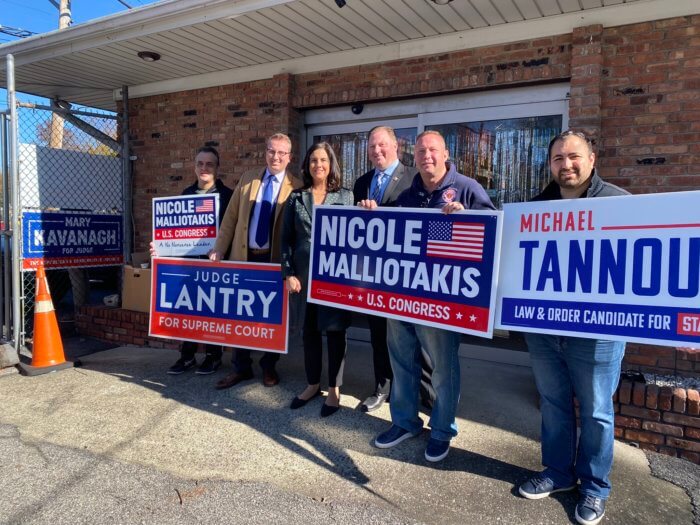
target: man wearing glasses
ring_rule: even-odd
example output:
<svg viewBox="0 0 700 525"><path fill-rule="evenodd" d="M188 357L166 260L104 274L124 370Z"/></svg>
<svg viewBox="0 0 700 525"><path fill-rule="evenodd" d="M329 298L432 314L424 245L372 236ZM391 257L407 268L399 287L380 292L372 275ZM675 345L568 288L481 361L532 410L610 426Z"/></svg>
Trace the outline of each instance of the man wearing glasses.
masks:
<svg viewBox="0 0 700 525"><path fill-rule="evenodd" d="M277 132L266 140L266 168L249 171L242 176L236 188L220 227L215 246L208 256L211 260L218 261L228 254L228 260L268 263L280 262L280 239L284 206L291 192L301 186L301 182L286 170L291 158L291 139L286 135ZM215 385L218 390L232 387L241 382L253 378L252 360L248 349L235 349L233 362L234 372L226 376ZM263 372L263 384L271 388L279 383L279 377L275 369L280 354L266 352L259 362Z"/></svg>

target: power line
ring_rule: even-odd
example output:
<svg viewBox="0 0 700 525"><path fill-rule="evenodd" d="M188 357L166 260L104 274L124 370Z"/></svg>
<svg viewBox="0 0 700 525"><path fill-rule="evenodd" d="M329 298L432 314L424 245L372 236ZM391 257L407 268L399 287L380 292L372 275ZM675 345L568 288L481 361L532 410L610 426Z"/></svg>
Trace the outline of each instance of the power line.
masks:
<svg viewBox="0 0 700 525"><path fill-rule="evenodd" d="M37 33L31 31L19 28L16 28L8 26L0 25L0 33L6 34L12 36L19 38L25 38L33 35Z"/></svg>
<svg viewBox="0 0 700 525"><path fill-rule="evenodd" d="M21 8L35 11L48 15L53 16L53 13L32 6L28 6L23 3L17 2L10 0L3 0L4 3L6 3L14 5Z"/></svg>

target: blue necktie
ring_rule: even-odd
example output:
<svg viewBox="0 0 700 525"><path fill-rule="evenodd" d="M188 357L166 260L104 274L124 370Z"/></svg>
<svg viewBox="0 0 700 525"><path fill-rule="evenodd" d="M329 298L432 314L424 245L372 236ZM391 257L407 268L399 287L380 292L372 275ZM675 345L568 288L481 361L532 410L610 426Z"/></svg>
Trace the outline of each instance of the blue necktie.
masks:
<svg viewBox="0 0 700 525"><path fill-rule="evenodd" d="M380 171L377 176L375 184L374 191L372 192L371 199L380 204L384 182L386 176L386 172Z"/></svg>
<svg viewBox="0 0 700 525"><path fill-rule="evenodd" d="M260 248L264 247L268 242L269 238L270 221L273 205L272 201L273 197L273 193L272 174L268 174L263 183L263 196L260 205L260 209L255 239Z"/></svg>

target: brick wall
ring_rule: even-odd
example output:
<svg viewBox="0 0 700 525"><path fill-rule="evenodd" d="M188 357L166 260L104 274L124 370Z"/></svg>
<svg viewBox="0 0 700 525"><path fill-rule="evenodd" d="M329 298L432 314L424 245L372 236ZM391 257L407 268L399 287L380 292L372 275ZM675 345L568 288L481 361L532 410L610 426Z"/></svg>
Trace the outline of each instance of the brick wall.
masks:
<svg viewBox="0 0 700 525"><path fill-rule="evenodd" d="M700 56L700 16L695 15L605 29L602 34L602 50L604 61L601 77L602 95L601 103L602 143L600 168L603 176L635 193L651 193L663 191L696 190L700 185Z"/></svg>
<svg viewBox="0 0 700 525"><path fill-rule="evenodd" d="M700 186L700 102L696 99L700 84L700 16L696 15L603 29L600 25L578 28L573 33L571 71L570 127L585 129L598 139L598 168L604 178L635 193L693 190Z"/></svg>
<svg viewBox="0 0 700 525"><path fill-rule="evenodd" d="M700 395L697 390L657 386L634 382L622 381L614 398L615 406L615 434L616 438L637 444L640 448L687 459L695 463L700 463Z"/></svg>
<svg viewBox="0 0 700 525"><path fill-rule="evenodd" d="M680 375L686 377L700 377L700 352L682 348L665 347L632 343L627 343L624 361L624 369L666 375Z"/></svg>
<svg viewBox="0 0 700 525"><path fill-rule="evenodd" d="M157 348L168 348L177 349L180 345L179 341L170 341L159 338L148 337L148 314L134 311L102 306L83 306L76 316L76 330L82 335L113 343L117 346L127 345L146 346Z"/></svg>
<svg viewBox="0 0 700 525"><path fill-rule="evenodd" d="M176 195L195 181L193 162L194 152L203 145L213 145L221 154L221 178L232 189L242 174L249 169L265 166L265 138L280 130L291 133L294 143L298 144L302 117L299 111L290 107L294 84L290 75L277 75L271 79L135 99L130 100L130 129L132 150L137 159L133 165L133 213L135 225L134 251L146 250L151 236L151 198Z"/></svg>
<svg viewBox="0 0 700 525"><path fill-rule="evenodd" d="M296 92L293 99L295 108L309 108L365 102L481 90L531 83L567 80L570 74L571 48L571 34L553 37L407 59L344 68L298 75L296 79Z"/></svg>
<svg viewBox="0 0 700 525"><path fill-rule="evenodd" d="M264 138L277 131L289 133L295 145L292 166L297 166L304 154L298 148L303 127L303 109L361 101L366 102L443 93L450 93L568 79L571 35L569 35L398 61L299 75L281 74L270 79L134 99L130 99L130 118L131 146L137 158L133 165L133 179L135 235L135 251L145 250L150 240L151 198L178 194L187 185L194 181L192 161L193 151L208 143L220 149L222 166L221 177L232 188L246 170L264 165Z"/></svg>
<svg viewBox="0 0 700 525"><path fill-rule="evenodd" d="M594 25L575 29L573 33L571 67L569 118L569 127L585 131L594 140L598 140L600 136L601 120L601 106L602 92L601 77L603 69L602 38L604 28L600 25Z"/></svg>

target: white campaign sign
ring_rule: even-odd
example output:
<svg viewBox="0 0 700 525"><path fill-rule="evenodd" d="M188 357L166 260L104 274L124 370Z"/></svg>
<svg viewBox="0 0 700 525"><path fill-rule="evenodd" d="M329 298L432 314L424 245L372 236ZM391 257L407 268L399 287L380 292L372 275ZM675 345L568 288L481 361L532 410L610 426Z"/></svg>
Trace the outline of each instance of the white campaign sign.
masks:
<svg viewBox="0 0 700 525"><path fill-rule="evenodd" d="M501 266L499 274L497 328L519 331L630 341L673 346L700 346L700 191L509 204L505 206Z"/></svg>

